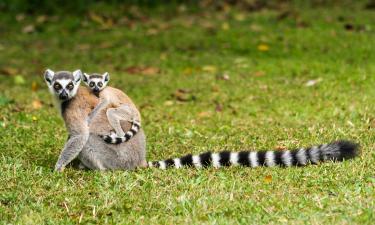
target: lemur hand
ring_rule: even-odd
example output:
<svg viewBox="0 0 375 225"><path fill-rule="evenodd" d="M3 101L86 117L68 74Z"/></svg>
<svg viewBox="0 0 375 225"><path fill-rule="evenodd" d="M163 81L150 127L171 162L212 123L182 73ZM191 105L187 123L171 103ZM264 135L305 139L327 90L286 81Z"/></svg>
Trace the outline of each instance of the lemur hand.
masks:
<svg viewBox="0 0 375 225"><path fill-rule="evenodd" d="M57 172L64 172L62 171L66 168L64 166L57 164L56 163L54 171Z"/></svg>

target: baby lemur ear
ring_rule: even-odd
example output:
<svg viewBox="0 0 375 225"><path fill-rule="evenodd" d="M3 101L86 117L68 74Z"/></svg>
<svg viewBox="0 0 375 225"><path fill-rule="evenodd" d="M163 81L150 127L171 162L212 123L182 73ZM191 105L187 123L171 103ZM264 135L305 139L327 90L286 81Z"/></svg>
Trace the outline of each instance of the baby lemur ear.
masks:
<svg viewBox="0 0 375 225"><path fill-rule="evenodd" d="M51 85L52 84L52 80L54 76L54 74L55 74L52 70L48 69L44 72L44 78L48 85Z"/></svg>
<svg viewBox="0 0 375 225"><path fill-rule="evenodd" d="M102 75L104 76L104 81L107 82L108 82L110 77L109 78L109 74L110 73L106 72Z"/></svg>
<svg viewBox="0 0 375 225"><path fill-rule="evenodd" d="M75 70L73 73L74 80L75 84L79 83L81 79L82 75L82 74L81 70L77 69L79 70Z"/></svg>
<svg viewBox="0 0 375 225"><path fill-rule="evenodd" d="M82 78L83 82L87 83L90 75L86 73L83 73Z"/></svg>

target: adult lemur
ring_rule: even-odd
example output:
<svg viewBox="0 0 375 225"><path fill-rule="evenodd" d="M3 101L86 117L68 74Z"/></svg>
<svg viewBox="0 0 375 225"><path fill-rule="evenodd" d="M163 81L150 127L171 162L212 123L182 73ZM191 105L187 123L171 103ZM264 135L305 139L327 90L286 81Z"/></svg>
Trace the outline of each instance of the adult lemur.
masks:
<svg viewBox="0 0 375 225"><path fill-rule="evenodd" d="M88 88L79 86L82 75L81 71L77 70L72 73L66 71L54 72L48 69L44 75L45 80L51 92L59 102L62 116L69 134L69 138L64 147L55 166L55 170L62 171L67 164L77 157L80 161L82 166L92 169L97 169L101 170L110 169L132 169L143 166L148 166L145 160L146 148L146 142L144 133L142 129L133 137L127 142L121 143L116 145L108 144L103 141L102 136L108 135L112 129L107 117L107 112L112 108L112 104L117 105L126 103L133 112L139 113L134 104L129 97L119 90L114 88L108 87L100 93L108 96L99 103L98 97L93 94Z"/></svg>
<svg viewBox="0 0 375 225"><path fill-rule="evenodd" d="M128 141L117 145L105 143L101 137L109 134L112 129L108 121L106 114L108 102L102 102L95 108L94 113L90 114L93 109L99 102L98 98L91 92L87 88L79 87L81 72L78 70L72 73L64 71L54 73L48 69L45 74L45 79L51 91L60 101L62 114L70 136L60 156L55 168L56 170L61 171L65 165L78 156L83 165L91 169L131 169L142 166L157 167L163 169L171 167L179 168L183 166L204 167L211 165L215 167L238 165L254 167L263 166L282 166L286 167L293 166L304 166L310 164L315 164L326 161L340 161L353 158L358 155L358 145L348 141L338 141L327 144L287 151L249 151L233 152L225 151L217 153L208 152L196 155L188 155L178 158L164 160L146 163L145 157L146 153L146 143L145 136L141 128L139 133ZM128 100L129 105L135 107L129 98L118 89L113 89L113 95L121 95ZM105 101L111 101L111 98Z"/></svg>

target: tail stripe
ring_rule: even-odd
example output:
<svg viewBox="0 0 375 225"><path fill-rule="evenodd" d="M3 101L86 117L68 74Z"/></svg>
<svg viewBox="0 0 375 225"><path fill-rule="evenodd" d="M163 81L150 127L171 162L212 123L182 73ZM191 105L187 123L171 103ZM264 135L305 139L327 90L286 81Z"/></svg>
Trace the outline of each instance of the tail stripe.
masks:
<svg viewBox="0 0 375 225"><path fill-rule="evenodd" d="M239 153L237 152L231 152L230 154L230 158L229 160L232 166L233 165L235 166L239 165Z"/></svg>
<svg viewBox="0 0 375 225"><path fill-rule="evenodd" d="M265 162L268 167L272 167L275 166L274 153L274 151L267 151L265 154Z"/></svg>
<svg viewBox="0 0 375 225"><path fill-rule="evenodd" d="M220 160L219 158L220 165L224 166L228 166L231 165L230 162L230 157L231 153L228 151L222 151L224 152L220 152L219 154Z"/></svg>
<svg viewBox="0 0 375 225"><path fill-rule="evenodd" d="M199 155L201 162L202 166L206 167L210 165L211 165L212 160L211 155L213 153L209 152L205 152L207 153L203 153Z"/></svg>
<svg viewBox="0 0 375 225"><path fill-rule="evenodd" d="M326 161L327 159L326 155L322 154L320 154L320 160L322 161ZM327 147L327 146L325 143L324 145L320 145L319 147L320 151L322 151L326 149Z"/></svg>
<svg viewBox="0 0 375 225"><path fill-rule="evenodd" d="M319 149L315 146L314 146L308 150L309 155L310 157L310 161L314 164L318 164L320 156Z"/></svg>
<svg viewBox="0 0 375 225"><path fill-rule="evenodd" d="M264 166L265 164L265 159L266 151L259 151L257 155L258 157L258 162L260 166Z"/></svg>
<svg viewBox="0 0 375 225"><path fill-rule="evenodd" d="M166 168L171 167L175 166L174 165L174 160L172 159L168 159L164 161L166 165Z"/></svg>
<svg viewBox="0 0 375 225"><path fill-rule="evenodd" d="M196 155L186 155L180 158L169 159L161 161L151 162L148 163L149 167L155 167L163 169L172 168L170 167L180 168L184 166L192 166L197 168L206 167L211 165L216 168L224 166L238 166L238 165L255 167L262 166L272 167L275 166L287 167L294 166L305 166L309 164L316 164L322 161L341 161L354 158L359 154L358 145L354 143L346 141L338 141L325 145L315 146L308 148L302 148L293 150L279 151L246 151L236 152L224 151L217 153L206 152Z"/></svg>
<svg viewBox="0 0 375 225"><path fill-rule="evenodd" d="M106 143L114 144L118 144L129 141L129 140L139 132L140 128L140 123L136 121L132 121L132 125L129 131L126 132L124 136L120 137L116 137L116 135L108 135L102 136L102 137Z"/></svg>
<svg viewBox="0 0 375 225"><path fill-rule="evenodd" d="M282 155L282 161L286 167L292 166L293 163L292 162L293 158L292 160L291 152L289 150L285 151Z"/></svg>
<svg viewBox="0 0 375 225"><path fill-rule="evenodd" d="M251 165L251 167L252 167L254 168L259 166L257 155L257 152L250 152L249 157Z"/></svg>
<svg viewBox="0 0 375 225"><path fill-rule="evenodd" d="M178 158L175 158L174 161L175 167L178 168L182 167L181 162L182 161Z"/></svg>
<svg viewBox="0 0 375 225"><path fill-rule="evenodd" d="M251 166L251 164L249 156L250 153L247 151L241 151L243 152L239 152L238 155L238 163L243 166Z"/></svg>
<svg viewBox="0 0 375 225"><path fill-rule="evenodd" d="M275 151L274 154L274 158L275 164L281 166L285 166L285 165L282 160L283 151Z"/></svg>
<svg viewBox="0 0 375 225"><path fill-rule="evenodd" d="M163 161L159 161L159 167L162 169L166 169L166 163Z"/></svg>
<svg viewBox="0 0 375 225"><path fill-rule="evenodd" d="M192 156L193 163L195 167L199 168L203 167L202 166L200 159L200 156L199 155L196 155Z"/></svg>
<svg viewBox="0 0 375 225"><path fill-rule="evenodd" d="M306 165L307 163L307 158L305 149L301 148L302 149L299 149L296 155L297 161L298 159L298 164L301 165Z"/></svg>
<svg viewBox="0 0 375 225"><path fill-rule="evenodd" d="M297 153L297 150L292 150L291 152L290 150L291 160L291 165L295 166L299 166L297 156L296 157Z"/></svg>
<svg viewBox="0 0 375 225"><path fill-rule="evenodd" d="M220 157L218 153L212 153L212 163L214 168L218 168L221 167L220 161Z"/></svg>
<svg viewBox="0 0 375 225"><path fill-rule="evenodd" d="M181 158L181 164L184 166L192 166L193 164L192 155L190 154L188 155L187 155Z"/></svg>

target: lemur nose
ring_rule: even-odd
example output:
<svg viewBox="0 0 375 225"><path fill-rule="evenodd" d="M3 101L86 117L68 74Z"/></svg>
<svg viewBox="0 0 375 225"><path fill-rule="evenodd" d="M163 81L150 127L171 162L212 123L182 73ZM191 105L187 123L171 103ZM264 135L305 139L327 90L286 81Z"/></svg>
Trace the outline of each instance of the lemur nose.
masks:
<svg viewBox="0 0 375 225"><path fill-rule="evenodd" d="M93 90L95 92L99 92L99 89L96 85Z"/></svg>
<svg viewBox="0 0 375 225"><path fill-rule="evenodd" d="M59 98L62 100L66 100L68 97L68 95L66 91L64 90L60 93Z"/></svg>

